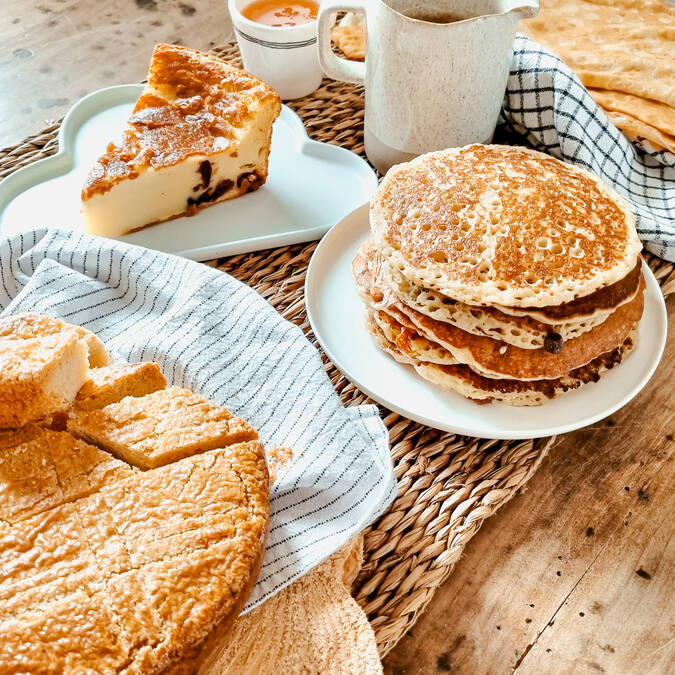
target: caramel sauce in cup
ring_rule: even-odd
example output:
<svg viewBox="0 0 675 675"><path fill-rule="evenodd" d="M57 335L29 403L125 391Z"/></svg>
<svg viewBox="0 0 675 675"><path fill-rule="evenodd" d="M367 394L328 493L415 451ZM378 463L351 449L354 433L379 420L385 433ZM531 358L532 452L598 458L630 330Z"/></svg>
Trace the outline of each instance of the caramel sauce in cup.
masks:
<svg viewBox="0 0 675 675"><path fill-rule="evenodd" d="M295 26L315 21L318 11L318 4L310 0L256 0L242 9L241 14L249 20L272 27L280 27Z"/></svg>
<svg viewBox="0 0 675 675"><path fill-rule="evenodd" d="M300 98L317 89L321 84L323 73L319 62L317 40L318 15L321 4L329 0L226 0L241 53L245 70L274 87L284 100Z"/></svg>

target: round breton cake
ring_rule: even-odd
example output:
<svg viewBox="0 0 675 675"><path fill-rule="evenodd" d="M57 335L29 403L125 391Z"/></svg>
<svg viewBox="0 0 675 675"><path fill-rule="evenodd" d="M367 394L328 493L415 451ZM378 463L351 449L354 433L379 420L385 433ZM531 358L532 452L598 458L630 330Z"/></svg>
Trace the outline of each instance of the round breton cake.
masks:
<svg viewBox="0 0 675 675"><path fill-rule="evenodd" d="M533 150L520 147L474 145L431 153L392 168L384 178L371 205L370 221L374 242L386 261L411 282L469 304L511 307L544 307L566 303L620 281L635 269L642 246L635 229L635 220L624 200L589 172Z"/></svg>

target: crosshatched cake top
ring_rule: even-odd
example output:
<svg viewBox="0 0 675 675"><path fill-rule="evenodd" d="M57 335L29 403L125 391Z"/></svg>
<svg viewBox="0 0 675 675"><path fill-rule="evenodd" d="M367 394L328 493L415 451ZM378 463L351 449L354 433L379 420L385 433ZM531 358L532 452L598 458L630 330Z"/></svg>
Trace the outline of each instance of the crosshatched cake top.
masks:
<svg viewBox="0 0 675 675"><path fill-rule="evenodd" d="M149 167L157 169L177 164L188 156L230 151L236 153L238 138L254 119L258 109L265 105L280 106L279 95L264 82L212 55L182 46L159 44L154 49L146 87L135 106L120 144L111 143L87 178L82 195L85 200L97 192L104 192L124 178L134 178L142 170Z"/></svg>
<svg viewBox="0 0 675 675"><path fill-rule="evenodd" d="M370 217L374 242L390 265L395 265L408 280L469 304L538 307L561 304L589 294L628 275L635 266L642 246L635 230L634 218L624 200L589 172L533 150L519 147L474 145L427 154L392 168L383 180L372 203Z"/></svg>

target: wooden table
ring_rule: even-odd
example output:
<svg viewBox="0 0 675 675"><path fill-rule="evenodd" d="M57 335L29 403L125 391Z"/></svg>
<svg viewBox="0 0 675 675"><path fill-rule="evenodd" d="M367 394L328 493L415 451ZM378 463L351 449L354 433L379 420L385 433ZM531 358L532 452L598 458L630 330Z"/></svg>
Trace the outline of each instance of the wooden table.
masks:
<svg viewBox="0 0 675 675"><path fill-rule="evenodd" d="M592 427L563 436L522 493L489 519L465 549L465 555L415 626L386 659L386 672L395 675L442 672L474 674L515 672L520 673L666 673L675 671L675 540L673 487L675 483L673 460L675 425L675 340L670 339L660 369L642 393L622 410ZM675 298L671 296L668 303L670 335L675 331Z"/></svg>
<svg viewBox="0 0 675 675"><path fill-rule="evenodd" d="M62 0L2 0L0 15L2 53L0 63L0 148L14 144L58 119L81 97L97 89L115 84L140 82L145 79L153 47L158 42L185 44L196 48L205 49L230 41L234 36L225 0Z"/></svg>
<svg viewBox="0 0 675 675"><path fill-rule="evenodd" d="M392 675L435 673L571 672L580 673L663 673L675 670L675 603L672 590L675 577L673 466L675 423L674 385L675 340L670 340L660 369L644 391L623 410L592 427L562 437L524 492L491 518L469 544L464 557L411 632L385 660L385 670ZM5 0L0 18L4 49L0 67L0 147L13 144L63 115L76 99L93 90L111 84L142 81L153 45L161 40L205 48L228 41L233 36L224 0L109 0L105 3L76 0L46 0L32 5L25 0ZM675 333L675 299L668 300L670 334Z"/></svg>

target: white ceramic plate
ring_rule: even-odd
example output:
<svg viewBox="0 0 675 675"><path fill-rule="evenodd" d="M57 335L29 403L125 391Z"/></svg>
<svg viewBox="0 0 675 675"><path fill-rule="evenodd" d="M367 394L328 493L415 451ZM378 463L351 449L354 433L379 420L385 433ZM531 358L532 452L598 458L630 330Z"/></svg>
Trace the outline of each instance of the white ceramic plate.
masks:
<svg viewBox="0 0 675 675"><path fill-rule="evenodd" d="M239 198L211 206L190 218L183 217L119 238L125 242L201 260L318 239L335 223L359 205L369 201L377 186L377 176L365 161L346 149L309 140L299 116L284 105L282 111L274 126L268 180L262 188ZM80 193L86 174L110 141L119 138L129 115L143 88L139 85L121 85L96 91L76 103L66 116L59 132L59 153L17 171L0 184L0 236L8 236L43 226L85 231L80 212Z"/></svg>
<svg viewBox="0 0 675 675"><path fill-rule="evenodd" d="M664 349L667 327L665 304L657 282L648 267L644 266L646 280L645 307L640 326L640 340L636 349L626 361L607 373L598 383L589 384L538 407L513 407L498 403L478 405L454 393L437 388L417 375L411 366L400 364L377 347L364 325L364 306L357 294L351 274L351 262L359 246L369 235L368 205L356 210L336 225L323 239L312 257L307 274L305 290L308 317L314 333L327 355L346 377L376 401L397 413L429 426L461 434L486 438L504 439L541 437L572 431L606 417L626 404L644 387L656 369Z"/></svg>

